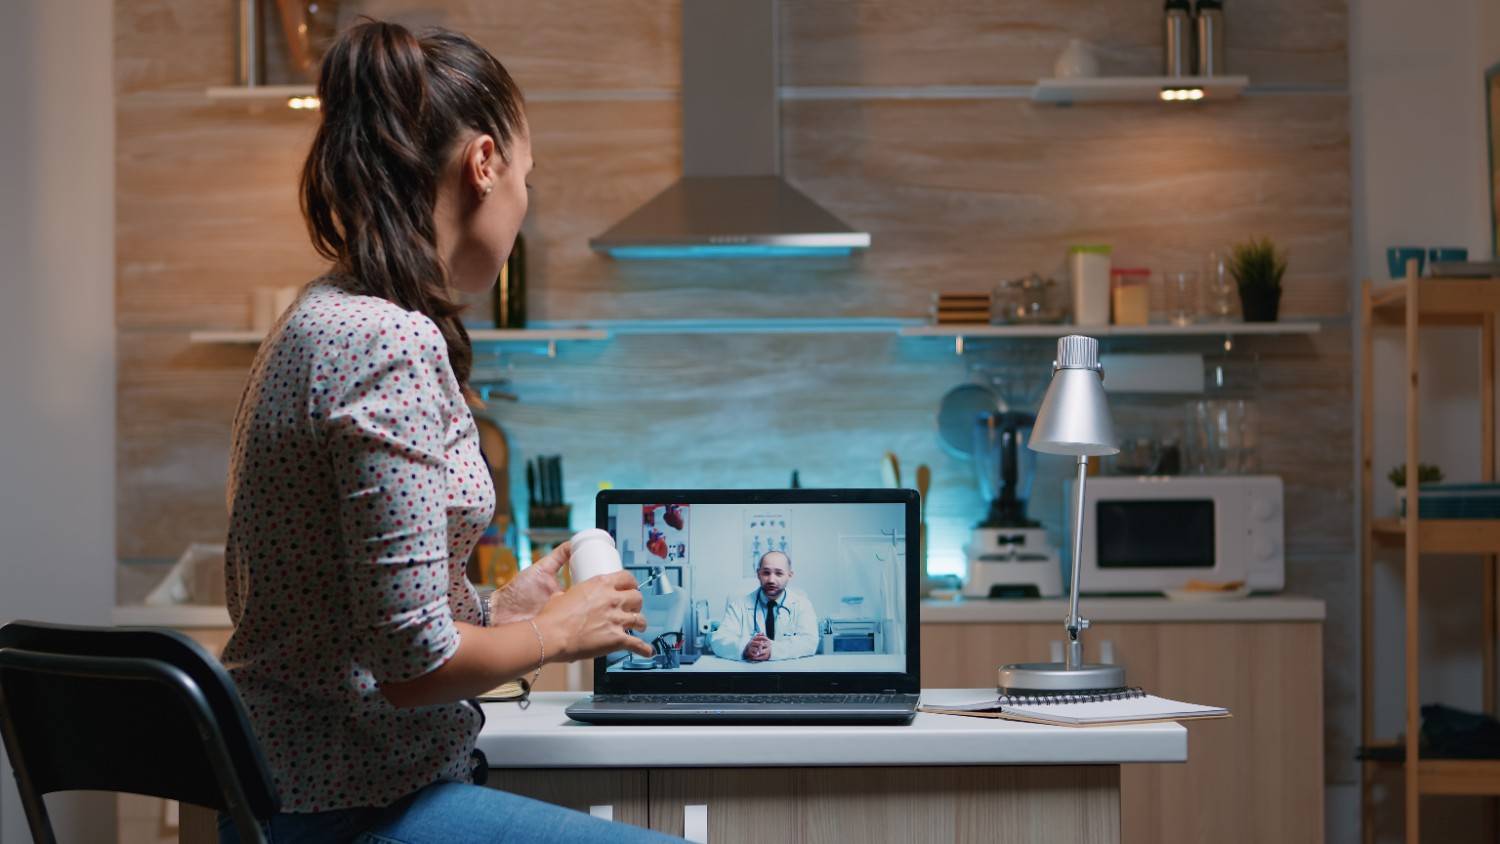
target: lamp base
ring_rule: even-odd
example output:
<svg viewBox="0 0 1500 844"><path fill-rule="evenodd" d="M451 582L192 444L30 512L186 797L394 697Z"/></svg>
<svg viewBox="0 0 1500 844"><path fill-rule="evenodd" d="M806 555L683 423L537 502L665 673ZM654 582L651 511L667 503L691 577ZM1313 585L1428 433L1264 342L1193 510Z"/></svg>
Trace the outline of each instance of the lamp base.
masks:
<svg viewBox="0 0 1500 844"><path fill-rule="evenodd" d="M1070 669L1062 662L1009 664L1001 667L998 674L998 688L1007 693L1076 693L1125 688L1125 672L1122 666L1098 664L1086 664Z"/></svg>

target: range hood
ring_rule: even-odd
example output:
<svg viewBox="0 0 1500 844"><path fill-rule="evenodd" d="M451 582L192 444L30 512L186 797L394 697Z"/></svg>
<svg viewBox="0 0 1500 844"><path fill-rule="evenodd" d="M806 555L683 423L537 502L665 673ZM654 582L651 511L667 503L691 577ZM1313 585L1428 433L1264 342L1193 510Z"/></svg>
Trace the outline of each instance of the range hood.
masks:
<svg viewBox="0 0 1500 844"><path fill-rule="evenodd" d="M776 0L692 0L682 4L682 98L683 178L590 242L591 249L621 259L717 258L845 255L870 246L870 234L852 229L781 178Z"/></svg>

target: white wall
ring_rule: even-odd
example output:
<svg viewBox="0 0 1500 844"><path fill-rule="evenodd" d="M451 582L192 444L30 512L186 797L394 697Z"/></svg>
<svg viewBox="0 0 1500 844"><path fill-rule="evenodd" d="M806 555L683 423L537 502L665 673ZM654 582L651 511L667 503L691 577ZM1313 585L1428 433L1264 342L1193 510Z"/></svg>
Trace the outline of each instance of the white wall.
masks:
<svg viewBox="0 0 1500 844"><path fill-rule="evenodd" d="M112 3L107 0L21 0L5 3L0 28L0 293L0 549L0 622L20 617L107 625L114 598L114 319L113 315L114 127L112 63ZM55 796L47 800L60 841L113 841L114 799L93 794ZM30 840L9 767L0 763L0 843L17 844Z"/></svg>
<svg viewBox="0 0 1500 844"><path fill-rule="evenodd" d="M1353 160L1354 279L1388 280L1384 250L1391 245L1465 246L1473 259L1490 256L1483 70L1500 58L1500 4L1492 0L1359 0L1350 3ZM1430 560L1421 592L1423 662L1421 700L1477 709L1481 703L1477 652L1479 571L1476 559ZM1438 463L1452 480L1478 480L1479 458L1477 393L1478 343L1471 330L1423 332L1420 439L1423 462ZM1404 698L1401 556L1382 554L1376 565L1376 733L1389 738L1402 729ZM1392 488L1382 476L1404 457L1403 348L1396 332L1381 332L1375 348L1375 513L1386 514L1395 508ZM1477 840L1480 800L1424 801L1424 840ZM1331 788L1328 816L1330 841L1357 841L1358 799L1346 786ZM1380 812L1382 841L1399 838L1399 791L1390 791Z"/></svg>

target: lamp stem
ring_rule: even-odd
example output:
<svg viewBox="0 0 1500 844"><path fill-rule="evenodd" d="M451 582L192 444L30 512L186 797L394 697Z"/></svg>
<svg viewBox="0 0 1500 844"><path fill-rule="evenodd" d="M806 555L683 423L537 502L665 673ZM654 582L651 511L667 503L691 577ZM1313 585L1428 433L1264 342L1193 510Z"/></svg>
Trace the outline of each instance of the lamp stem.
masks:
<svg viewBox="0 0 1500 844"><path fill-rule="evenodd" d="M1070 586L1069 612L1065 624L1069 637L1065 658L1066 669L1077 669L1083 665L1083 651L1080 632L1088 627L1088 620L1080 618L1078 608L1079 600L1081 557L1083 539L1085 487L1088 459L1086 455L1077 455L1077 489L1074 513L1072 559Z"/></svg>

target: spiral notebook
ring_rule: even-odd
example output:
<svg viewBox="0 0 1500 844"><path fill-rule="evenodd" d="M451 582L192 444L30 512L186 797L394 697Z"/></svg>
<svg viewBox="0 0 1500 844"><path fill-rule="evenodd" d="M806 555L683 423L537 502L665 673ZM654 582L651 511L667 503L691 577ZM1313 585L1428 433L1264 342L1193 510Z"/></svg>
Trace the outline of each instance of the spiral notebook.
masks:
<svg viewBox="0 0 1500 844"><path fill-rule="evenodd" d="M995 699L963 704L918 707L921 712L994 718L1062 726L1095 726L1162 721L1173 721L1230 717L1231 713L1226 708L1189 703L1153 696L1138 687L1118 691L1087 694L1026 695L1002 695Z"/></svg>

